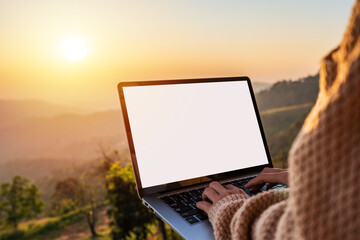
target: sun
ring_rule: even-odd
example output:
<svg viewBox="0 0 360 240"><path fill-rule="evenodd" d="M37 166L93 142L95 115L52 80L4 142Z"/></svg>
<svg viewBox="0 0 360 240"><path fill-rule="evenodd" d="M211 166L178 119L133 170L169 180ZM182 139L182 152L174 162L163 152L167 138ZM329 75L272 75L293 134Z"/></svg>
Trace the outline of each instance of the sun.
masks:
<svg viewBox="0 0 360 240"><path fill-rule="evenodd" d="M89 49L88 50L88 45L85 39L80 37L70 37L63 39L63 40L60 45L60 53L68 59L68 60L76 62L79 61L83 59L87 56Z"/></svg>

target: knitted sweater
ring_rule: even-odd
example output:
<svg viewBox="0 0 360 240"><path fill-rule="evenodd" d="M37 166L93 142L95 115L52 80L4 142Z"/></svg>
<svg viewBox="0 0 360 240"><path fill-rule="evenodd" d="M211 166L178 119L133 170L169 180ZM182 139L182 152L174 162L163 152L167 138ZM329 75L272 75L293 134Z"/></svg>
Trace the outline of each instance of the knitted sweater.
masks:
<svg viewBox="0 0 360 240"><path fill-rule="evenodd" d="M228 196L218 202L210 209L209 218L214 228L214 234L217 239L360 239L360 93L360 0L356 0L349 23L340 45L322 60L320 74L320 90L317 102L308 116L299 134L294 142L289 155L289 178L290 188L282 190L273 190L250 197L241 194Z"/></svg>

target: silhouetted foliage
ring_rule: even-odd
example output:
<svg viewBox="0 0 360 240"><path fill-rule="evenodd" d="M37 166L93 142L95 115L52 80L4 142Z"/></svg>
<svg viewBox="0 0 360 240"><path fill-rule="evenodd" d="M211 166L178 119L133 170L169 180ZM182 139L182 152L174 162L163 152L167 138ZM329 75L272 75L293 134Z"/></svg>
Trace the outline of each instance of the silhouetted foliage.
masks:
<svg viewBox="0 0 360 240"><path fill-rule="evenodd" d="M2 217L5 223L12 226L16 230L20 221L25 219L29 219L38 215L42 211L44 203L40 199L40 194L36 185L32 184L27 178L23 178L19 176L15 176L10 183L2 183L0 188L0 217Z"/></svg>

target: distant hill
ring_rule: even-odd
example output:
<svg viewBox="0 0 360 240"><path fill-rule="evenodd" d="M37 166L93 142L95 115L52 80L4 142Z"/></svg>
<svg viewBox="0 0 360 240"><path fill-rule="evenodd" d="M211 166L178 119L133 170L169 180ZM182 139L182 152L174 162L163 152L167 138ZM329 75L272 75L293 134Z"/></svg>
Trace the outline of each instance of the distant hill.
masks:
<svg viewBox="0 0 360 240"><path fill-rule="evenodd" d="M272 84L268 83L260 82L252 82L252 86L255 93L258 93L271 87Z"/></svg>
<svg viewBox="0 0 360 240"><path fill-rule="evenodd" d="M97 157L100 146L109 147L125 147L126 143L121 110L111 110L109 111L99 112L92 114L83 115L79 114L63 114L52 117L48 117L30 118L9 126L0 127L0 163L11 159L22 158L32 159L37 158L60 158L89 159Z"/></svg>
<svg viewBox="0 0 360 240"><path fill-rule="evenodd" d="M5 126L12 125L17 123L25 119L37 117L53 117L59 114L65 113L69 113L80 112L78 110L68 107L58 105L39 100L18 100L0 99L0 115L1 119L0 123L0 127Z"/></svg>
<svg viewBox="0 0 360 240"><path fill-rule="evenodd" d="M289 106L310 103L315 103L318 94L319 88L319 74L311 76L294 81L282 81L278 82L273 85L269 89L261 91L256 94L256 98L258 106L260 111L264 111L270 109Z"/></svg>

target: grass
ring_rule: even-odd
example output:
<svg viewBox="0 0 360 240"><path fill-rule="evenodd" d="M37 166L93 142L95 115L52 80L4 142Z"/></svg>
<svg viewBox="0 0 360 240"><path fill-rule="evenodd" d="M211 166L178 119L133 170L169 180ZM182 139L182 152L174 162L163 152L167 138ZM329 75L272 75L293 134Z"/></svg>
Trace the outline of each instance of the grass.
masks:
<svg viewBox="0 0 360 240"><path fill-rule="evenodd" d="M26 236L27 234L28 239L48 239L47 237L43 238L41 237L47 235L48 237L50 234L52 238L53 237L58 236L65 227L72 224L76 222L82 221L84 220L84 216L82 212L80 211L73 211L58 218L54 220L50 220L45 223L42 225L38 225L28 230Z"/></svg>
<svg viewBox="0 0 360 240"><path fill-rule="evenodd" d="M33 220L20 224L19 230L14 231L8 230L2 232L0 236L0 240L11 240L24 239L33 240L52 239L56 237L61 234L61 230L75 222L81 221L85 218L82 212L77 210L61 216L60 217L48 218Z"/></svg>
<svg viewBox="0 0 360 240"><path fill-rule="evenodd" d="M276 113L286 111L297 109L299 109L311 107L315 104L313 103L304 103L306 104L296 105L290 106L277 108L271 109L264 111L261 112L261 115L273 114Z"/></svg>
<svg viewBox="0 0 360 240"><path fill-rule="evenodd" d="M96 226L96 230L99 236L92 237L85 216L81 210L77 210L61 216L55 217L47 217L39 219L36 219L21 223L17 231L10 230L10 229L0 232L0 240L24 240L49 240L58 239L65 240L76 239L111 240L109 222L106 212L107 210L107 206L103 206L98 209L98 221Z"/></svg>
<svg viewBox="0 0 360 240"><path fill-rule="evenodd" d="M79 239L84 240L110 240L112 239L110 234L111 232L110 228L104 228L106 229L98 230L97 233L99 235L94 237L90 234L87 236Z"/></svg>
<svg viewBox="0 0 360 240"><path fill-rule="evenodd" d="M48 222L51 221L55 221L59 219L59 217L43 217L45 218L31 220L24 222L20 223L18 229L26 231L31 229L36 225L43 225Z"/></svg>

